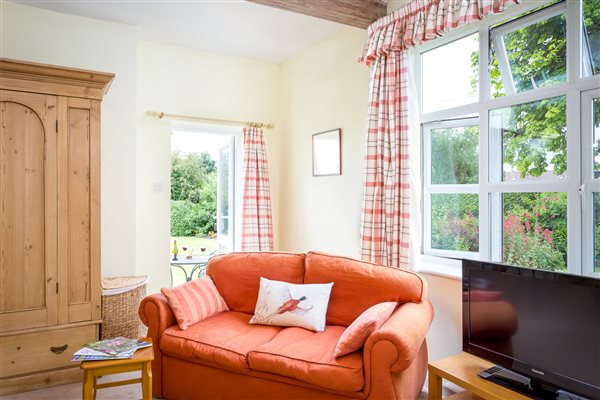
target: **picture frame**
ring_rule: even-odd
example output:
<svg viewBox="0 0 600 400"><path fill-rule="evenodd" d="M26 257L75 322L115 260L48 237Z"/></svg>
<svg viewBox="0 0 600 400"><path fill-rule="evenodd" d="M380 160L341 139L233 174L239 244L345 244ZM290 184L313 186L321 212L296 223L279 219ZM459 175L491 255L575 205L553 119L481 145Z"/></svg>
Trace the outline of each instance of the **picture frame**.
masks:
<svg viewBox="0 0 600 400"><path fill-rule="evenodd" d="M313 176L333 176L342 174L341 140L341 128L331 130L314 134L312 136L312 153L313 157L312 162L312 168Z"/></svg>

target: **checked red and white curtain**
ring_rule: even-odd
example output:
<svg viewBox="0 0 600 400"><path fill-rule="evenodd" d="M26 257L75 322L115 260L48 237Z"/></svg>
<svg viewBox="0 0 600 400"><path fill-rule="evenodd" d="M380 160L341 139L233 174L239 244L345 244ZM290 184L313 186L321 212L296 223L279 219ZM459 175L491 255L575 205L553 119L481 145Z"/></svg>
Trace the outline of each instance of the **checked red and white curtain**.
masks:
<svg viewBox="0 0 600 400"><path fill-rule="evenodd" d="M413 0L413 1L373 23L368 29L369 37L359 62L371 68L367 128L361 228L361 256L363 260L395 267L407 267L409 263L410 195L409 170L409 128L407 119L408 107L407 78L408 74L407 49L441 36L457 26L482 19L488 15L502 12L509 1L519 4L520 0Z"/></svg>
<svg viewBox="0 0 600 400"><path fill-rule="evenodd" d="M404 52L393 52L384 57L379 57L372 66L369 102L364 181L363 208L361 230L361 256L363 260L396 267L408 264L409 236L409 166L406 86L407 58Z"/></svg>
<svg viewBox="0 0 600 400"><path fill-rule="evenodd" d="M270 189L268 169L264 138L262 129L253 127L247 127L243 129L244 143L243 172L243 189L241 235L241 251L272 251L274 246L272 222Z"/></svg>

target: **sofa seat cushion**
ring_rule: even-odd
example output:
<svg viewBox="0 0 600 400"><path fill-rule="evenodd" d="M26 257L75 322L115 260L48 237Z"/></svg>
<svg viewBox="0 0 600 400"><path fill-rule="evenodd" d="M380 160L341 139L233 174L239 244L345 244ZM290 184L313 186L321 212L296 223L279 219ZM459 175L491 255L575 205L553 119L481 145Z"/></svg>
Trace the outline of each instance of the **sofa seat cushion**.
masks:
<svg viewBox="0 0 600 400"><path fill-rule="evenodd" d="M249 367L247 355L250 350L257 348L273 339L282 328L273 326L252 325L248 323L252 315L240 312L226 311L208 318L198 323L192 325L186 330L179 329L176 325L166 329L161 336L160 345L161 351L169 355L190 360L201 360L219 364L225 367L239 371L248 371Z"/></svg>
<svg viewBox="0 0 600 400"><path fill-rule="evenodd" d="M315 332L295 327L285 328L280 332L269 342L251 351L248 356L249 366L254 370L267 372L292 378L314 385L331 389L350 392L359 391L364 387L364 380L362 352L357 352L335 359L333 355L337 341L344 331L344 327L338 326L327 326L325 332Z"/></svg>

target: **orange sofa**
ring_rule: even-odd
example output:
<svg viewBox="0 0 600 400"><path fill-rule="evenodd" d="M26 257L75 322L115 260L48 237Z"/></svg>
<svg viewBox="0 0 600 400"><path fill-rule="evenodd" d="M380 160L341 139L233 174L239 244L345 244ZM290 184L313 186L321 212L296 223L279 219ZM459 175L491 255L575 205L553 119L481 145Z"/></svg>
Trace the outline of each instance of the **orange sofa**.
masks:
<svg viewBox="0 0 600 400"><path fill-rule="evenodd" d="M433 309L427 298L426 280L414 272L362 262L353 259L310 252L306 254L276 253L234 253L211 257L206 270L230 309L193 325L186 330L180 330L165 297L159 293L148 296L140 303L139 314L155 344L155 357L152 364L154 396L172 399L416 399L424 383L427 366L427 349L425 337L433 317ZM296 327L282 327L247 324L253 314L258 295L260 277L299 284L334 282L327 311L326 330L319 333ZM334 348L344 329L370 306L387 301L399 302L399 306L382 326L369 336L363 348L347 355L333 359Z"/></svg>

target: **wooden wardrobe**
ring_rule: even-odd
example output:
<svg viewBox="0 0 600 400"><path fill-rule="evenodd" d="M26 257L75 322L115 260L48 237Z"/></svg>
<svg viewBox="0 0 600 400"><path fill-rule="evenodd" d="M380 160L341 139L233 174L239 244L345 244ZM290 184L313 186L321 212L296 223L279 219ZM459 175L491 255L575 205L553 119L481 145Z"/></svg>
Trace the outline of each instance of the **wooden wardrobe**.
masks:
<svg viewBox="0 0 600 400"><path fill-rule="evenodd" d="M0 59L0 365L0 395L39 388L80 379L79 364L70 361L72 354L84 344L97 339L101 315L100 226L100 102L115 76L111 74L4 59Z"/></svg>

